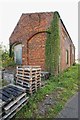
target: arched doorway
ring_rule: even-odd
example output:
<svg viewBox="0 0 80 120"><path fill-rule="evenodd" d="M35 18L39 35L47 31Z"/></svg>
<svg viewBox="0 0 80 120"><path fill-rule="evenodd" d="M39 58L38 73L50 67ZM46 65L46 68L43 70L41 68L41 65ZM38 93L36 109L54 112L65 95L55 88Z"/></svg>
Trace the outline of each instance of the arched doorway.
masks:
<svg viewBox="0 0 80 120"><path fill-rule="evenodd" d="M19 45L15 45L14 48L14 59L16 64L22 64L22 44L17 44Z"/></svg>
<svg viewBox="0 0 80 120"><path fill-rule="evenodd" d="M27 52L28 58L27 56L28 61L28 65L34 65L38 66L36 65L41 66L42 69L46 68L45 67L45 44L47 36L47 32L40 32L31 37L28 41L28 46L27 44L28 50L28 54Z"/></svg>
<svg viewBox="0 0 80 120"><path fill-rule="evenodd" d="M14 42L11 46L10 44L10 57L14 57L14 60L17 65L20 64L21 66L22 62L22 43L17 41L18 42Z"/></svg>

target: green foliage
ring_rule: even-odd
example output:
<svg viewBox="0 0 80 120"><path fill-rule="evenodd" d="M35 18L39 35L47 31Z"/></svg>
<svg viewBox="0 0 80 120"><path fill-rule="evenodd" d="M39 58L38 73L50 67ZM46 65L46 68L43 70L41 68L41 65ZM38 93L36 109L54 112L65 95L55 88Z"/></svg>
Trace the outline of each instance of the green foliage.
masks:
<svg viewBox="0 0 80 120"><path fill-rule="evenodd" d="M48 34L47 36L46 45L46 69L53 75L57 74L59 63L60 48L60 42L59 27L59 17L57 13L56 11L54 14L53 20L51 24L51 26L48 31L52 34Z"/></svg>
<svg viewBox="0 0 80 120"><path fill-rule="evenodd" d="M5 46L0 45L0 61L1 65L0 63L0 69L2 67L15 66L16 65L14 61L13 56L11 57L9 57L9 52ZM4 48L5 48L5 49L4 50Z"/></svg>
<svg viewBox="0 0 80 120"><path fill-rule="evenodd" d="M51 38L50 34L47 34L46 47L45 51L46 49L46 68L50 73L51 71L51 61L50 63L51 59L51 43L50 36Z"/></svg>
<svg viewBox="0 0 80 120"><path fill-rule="evenodd" d="M4 67L15 66L16 65L14 61L13 57L6 56L5 58L7 59L3 59L2 62L2 66Z"/></svg>
<svg viewBox="0 0 80 120"><path fill-rule="evenodd" d="M36 118L34 117L39 118L47 117L51 118L55 118L57 114L61 111L68 99L71 97L77 92L78 88L78 66L76 65L77 66L73 66L67 70L62 73L61 73L57 76L53 77L52 75L49 80L45 81L46 83L47 84L36 93L29 98L29 103L24 106L16 115L15 118L20 118L21 115L23 119L24 118ZM39 109L39 105L46 99L46 95L50 95L53 94L53 100L55 97L56 101L56 102L55 106L54 104L50 106L48 110L46 112L44 116L41 116L43 115L38 112L40 112Z"/></svg>

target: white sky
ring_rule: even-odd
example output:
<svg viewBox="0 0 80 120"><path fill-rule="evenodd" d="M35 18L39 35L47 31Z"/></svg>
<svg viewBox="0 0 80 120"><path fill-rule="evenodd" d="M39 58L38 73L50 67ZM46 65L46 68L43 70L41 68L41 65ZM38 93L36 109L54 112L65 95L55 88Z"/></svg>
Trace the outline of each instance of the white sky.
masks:
<svg viewBox="0 0 80 120"><path fill-rule="evenodd" d="M21 14L24 13L41 12L51 12L58 11L69 33L76 48L76 59L78 55L78 0L0 0L0 27L1 25L0 30L0 44L2 41L4 45L8 45L9 43L9 38L15 27L20 18Z"/></svg>

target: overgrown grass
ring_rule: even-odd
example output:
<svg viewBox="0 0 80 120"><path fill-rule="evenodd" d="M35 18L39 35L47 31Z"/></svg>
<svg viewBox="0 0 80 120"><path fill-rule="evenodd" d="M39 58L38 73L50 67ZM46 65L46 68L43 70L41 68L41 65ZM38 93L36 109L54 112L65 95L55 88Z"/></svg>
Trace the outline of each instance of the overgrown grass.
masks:
<svg viewBox="0 0 80 120"><path fill-rule="evenodd" d="M72 68L68 68L68 70L65 70L62 74L61 72L58 76L54 77L52 75L48 81L47 79L47 82L45 86L45 87L42 88L36 93L31 97L29 99L29 103L22 108L16 115L15 118L21 118L19 117L26 118L34 118L32 117L42 118L43 116L41 116L38 112L39 109L38 108L39 103L44 100L46 95L52 94L52 93L57 91L60 92L57 97L56 100L57 102L58 103L53 106L50 107L52 108L49 108L46 114L46 117L45 115L44 118L47 117L49 118L50 116L50 118L53 117L55 118L56 116L61 110L64 106L68 99L77 92L78 88L78 65L75 66L70 67ZM59 90L62 89L62 91Z"/></svg>

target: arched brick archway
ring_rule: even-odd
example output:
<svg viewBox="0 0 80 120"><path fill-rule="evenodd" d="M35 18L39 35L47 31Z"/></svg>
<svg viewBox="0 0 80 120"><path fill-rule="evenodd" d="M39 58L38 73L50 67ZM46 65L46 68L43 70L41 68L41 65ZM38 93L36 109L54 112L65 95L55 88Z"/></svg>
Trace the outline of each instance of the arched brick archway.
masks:
<svg viewBox="0 0 80 120"><path fill-rule="evenodd" d="M43 31L44 32L39 32L34 35L28 40L27 45L27 57L28 65L36 65L41 66L41 67L44 71L45 67L45 45L47 37L47 34L51 34L49 32Z"/></svg>
<svg viewBox="0 0 80 120"><path fill-rule="evenodd" d="M14 57L14 60L16 64L22 64L22 42L16 41L18 42L14 42L11 46L10 44L10 49L9 54L10 52L10 57Z"/></svg>
<svg viewBox="0 0 80 120"><path fill-rule="evenodd" d="M14 43L10 45L9 54L10 57L12 57L12 53L15 46L19 44L22 44L22 42L17 41L15 42Z"/></svg>

